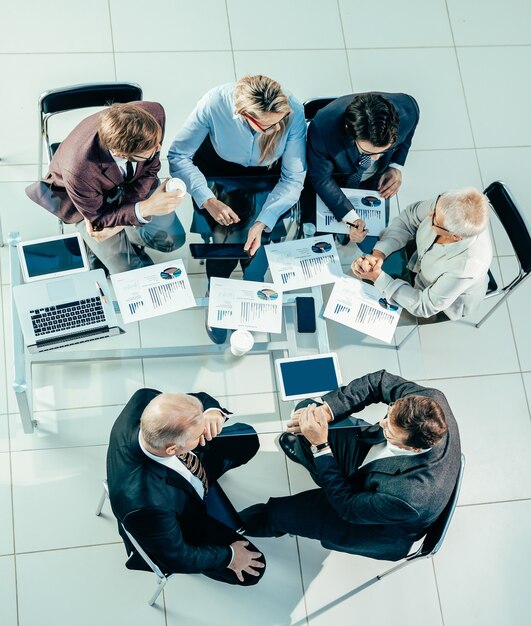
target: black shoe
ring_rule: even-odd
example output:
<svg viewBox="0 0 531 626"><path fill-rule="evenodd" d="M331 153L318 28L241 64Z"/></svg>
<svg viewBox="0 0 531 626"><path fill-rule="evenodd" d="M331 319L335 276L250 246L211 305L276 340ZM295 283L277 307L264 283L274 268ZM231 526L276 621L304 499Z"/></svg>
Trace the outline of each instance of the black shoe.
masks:
<svg viewBox="0 0 531 626"><path fill-rule="evenodd" d="M227 335L228 333L226 329L211 327L208 325L208 321L206 319L205 324L205 328L208 335L212 342L216 344L223 344L227 339Z"/></svg>
<svg viewBox="0 0 531 626"><path fill-rule="evenodd" d="M296 444L298 436L287 432L285 432L280 435L279 440L279 444L282 449L288 458L297 463L302 464L302 463L297 454L296 449Z"/></svg>

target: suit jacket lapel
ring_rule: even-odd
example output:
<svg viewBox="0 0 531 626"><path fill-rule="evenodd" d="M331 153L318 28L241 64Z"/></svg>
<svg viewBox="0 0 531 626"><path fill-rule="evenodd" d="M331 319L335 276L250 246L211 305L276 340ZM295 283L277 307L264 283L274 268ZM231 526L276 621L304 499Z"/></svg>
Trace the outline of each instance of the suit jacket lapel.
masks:
<svg viewBox="0 0 531 626"><path fill-rule="evenodd" d="M123 174L110 153L107 149L100 145L99 148L99 161L101 165L101 171L104 176L110 180L117 186L122 185L124 182Z"/></svg>

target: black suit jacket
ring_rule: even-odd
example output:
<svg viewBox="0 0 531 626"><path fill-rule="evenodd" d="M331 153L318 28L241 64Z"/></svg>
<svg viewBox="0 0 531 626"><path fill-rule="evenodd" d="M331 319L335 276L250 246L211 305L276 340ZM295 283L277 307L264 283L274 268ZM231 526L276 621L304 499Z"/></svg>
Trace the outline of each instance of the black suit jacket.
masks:
<svg viewBox="0 0 531 626"><path fill-rule="evenodd" d="M334 422L340 422L353 413L359 412L368 405L381 402L387 404L407 396L425 396L436 400L443 409L448 425L448 431L443 440L426 452L418 455L390 457L373 461L345 476L332 455L323 455L315 459L315 467L327 500L332 510L324 522L321 542L326 548L337 549L376 558L393 560L404 557L413 542L422 537L429 525L435 521L448 502L455 485L460 465L460 440L457 424L446 399L442 392L407 381L384 370L364 376L323 397L334 414ZM360 447L358 460L362 461L373 444L385 441L380 426L353 429L352 445Z"/></svg>
<svg viewBox="0 0 531 626"><path fill-rule="evenodd" d="M111 506L116 517L138 541L147 554L166 572L199 573L225 568L230 563L231 551L225 537L220 537L219 544L197 545L202 535L211 537L221 525L207 515L205 504L190 483L174 471L152 460L142 452L138 440L141 414L149 402L161 392L151 389L141 389L134 394L117 419L111 431L107 460L107 476ZM198 398L205 408L221 408L217 401L205 393L191 394ZM147 569L142 559L135 553L126 566L132 569ZM119 522L118 527L129 553L131 546Z"/></svg>
<svg viewBox="0 0 531 626"><path fill-rule="evenodd" d="M307 158L308 170L307 177L313 188L337 219L340 220L353 208L339 187L345 186L347 177L358 170L361 155L354 141L347 135L344 125L344 116L347 106L358 93L338 98L319 111L309 125L307 139ZM362 184L376 185L378 179L391 163L404 165L419 118L419 107L413 96L402 94L379 93L394 105L399 117L398 139L394 149L383 155L377 160L378 168L376 174Z"/></svg>
<svg viewBox="0 0 531 626"><path fill-rule="evenodd" d="M26 193L31 199L56 215L65 223L76 223L86 217L94 226L111 227L119 225L140 225L134 210L135 203L146 199L150 191L158 185L158 173L161 166L158 153L150 162L138 162L132 182L124 183L124 177L120 169L107 149L100 144L98 133L100 112L88 117L78 124L61 143L50 164L48 172L41 185L35 184L27 188ZM161 127L163 137L165 124L165 113L163 107L157 102L138 101L130 103L153 115ZM49 197L42 191L44 183L49 187L53 197ZM114 203L111 199L116 197L118 189L124 191Z"/></svg>

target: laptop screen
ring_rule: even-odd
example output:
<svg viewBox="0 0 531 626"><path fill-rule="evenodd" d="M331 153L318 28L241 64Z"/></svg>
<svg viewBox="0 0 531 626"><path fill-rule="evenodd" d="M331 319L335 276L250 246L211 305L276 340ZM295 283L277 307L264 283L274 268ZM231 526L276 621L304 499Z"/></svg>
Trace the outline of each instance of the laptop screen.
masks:
<svg viewBox="0 0 531 626"><path fill-rule="evenodd" d="M75 236L71 237L61 238L29 244L24 244L22 248L29 279L30 278L81 269L84 267L84 263L79 244L79 239Z"/></svg>

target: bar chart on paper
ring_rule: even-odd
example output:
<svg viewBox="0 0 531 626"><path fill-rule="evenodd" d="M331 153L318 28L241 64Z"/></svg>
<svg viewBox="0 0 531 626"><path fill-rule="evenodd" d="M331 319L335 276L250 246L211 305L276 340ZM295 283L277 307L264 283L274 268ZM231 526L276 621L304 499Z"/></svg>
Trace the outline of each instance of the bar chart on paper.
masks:
<svg viewBox="0 0 531 626"><path fill-rule="evenodd" d="M208 324L212 327L231 329L241 329L264 332L280 332L282 323L282 293L271 283L227 279L211 277L208 316Z"/></svg>
<svg viewBox="0 0 531 626"><path fill-rule="evenodd" d="M396 195L390 200L382 198L377 191L360 189L340 188L351 204L355 215L349 215L349 221L364 220L369 235L377 237L386 226L386 220L392 205L394 210L398 211ZM316 225L317 231L347 234L351 227L342 221L338 221L321 199L317 196L316 209Z"/></svg>
<svg viewBox="0 0 531 626"><path fill-rule="evenodd" d="M112 275L111 278L124 323L128 323L192 307L196 305L183 262L180 260L176 260Z"/></svg>
<svg viewBox="0 0 531 626"><path fill-rule="evenodd" d="M320 285L334 282L341 277L343 273L334 240L332 235L320 235L322 236L268 245L265 249L273 281L278 289L286 291Z"/></svg>

